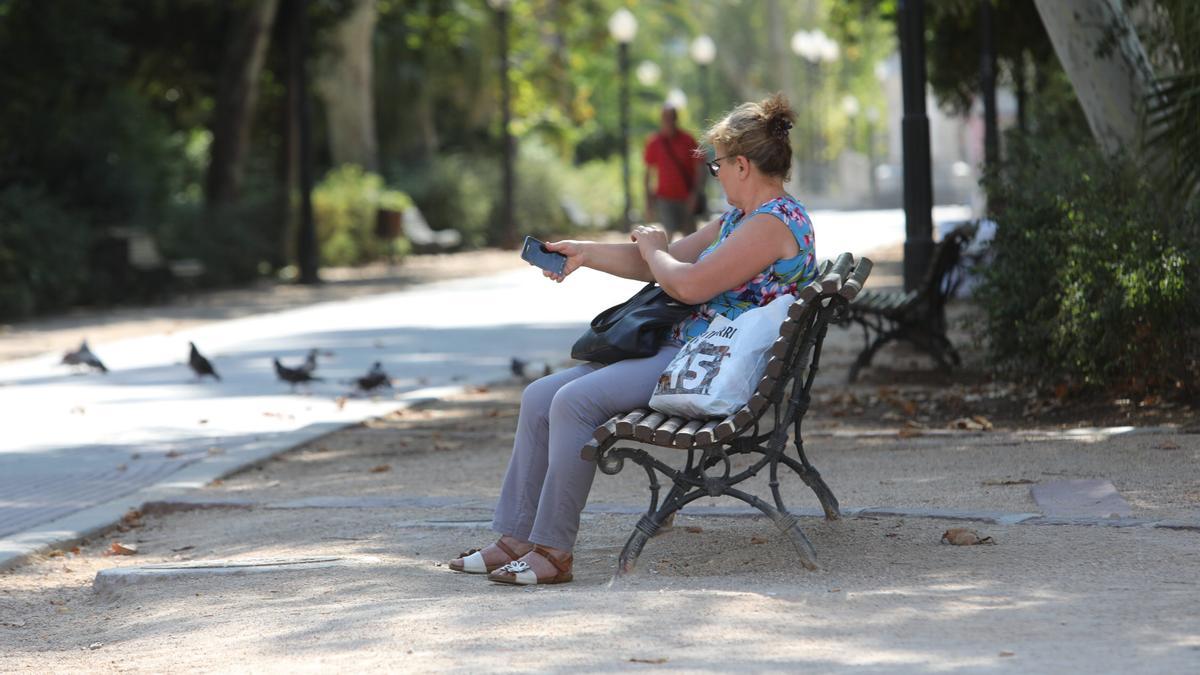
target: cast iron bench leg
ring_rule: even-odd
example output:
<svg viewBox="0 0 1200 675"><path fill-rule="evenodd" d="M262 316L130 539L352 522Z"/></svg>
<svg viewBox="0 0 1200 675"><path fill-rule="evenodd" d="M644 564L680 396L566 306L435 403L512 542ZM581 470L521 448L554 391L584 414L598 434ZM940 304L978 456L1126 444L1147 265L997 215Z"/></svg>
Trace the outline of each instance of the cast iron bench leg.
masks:
<svg viewBox="0 0 1200 675"><path fill-rule="evenodd" d="M796 550L801 564L808 570L818 570L819 566L816 560L815 550L799 526L798 518L786 510L777 509L758 497L732 488L727 488L724 493L741 500L760 510L771 519L778 528L787 534Z"/></svg>

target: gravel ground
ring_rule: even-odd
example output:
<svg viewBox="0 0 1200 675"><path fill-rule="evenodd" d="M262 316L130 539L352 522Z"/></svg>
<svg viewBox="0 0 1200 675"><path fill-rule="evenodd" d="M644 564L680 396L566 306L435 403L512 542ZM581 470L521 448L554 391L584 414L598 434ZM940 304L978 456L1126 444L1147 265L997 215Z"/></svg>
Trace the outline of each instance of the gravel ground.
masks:
<svg viewBox="0 0 1200 675"><path fill-rule="evenodd" d="M1200 661L1200 554L1200 534L1144 528L1009 526L894 517L802 520L825 569L808 573L796 564L788 541L764 518L680 516L675 528L649 543L634 574L610 584L614 561L637 516L599 513L586 515L577 551L576 582L560 587L514 589L446 570L443 562L462 549L489 541L486 508L266 508L261 506L148 515L83 546L0 575L0 670L8 672L79 670L102 672L384 670L434 671L671 669L688 671L841 669L874 672L1017 669L1023 672L1188 672ZM1194 435L1169 433L1093 442L1028 439L998 443L990 436L845 439L822 435L822 418L814 416L809 444L813 459L846 505L886 504L948 509L1032 510L1027 485L983 486L983 480L1108 476L1143 516L1198 516L1200 493L1194 475L1178 471L1200 459ZM478 504L494 499L510 446L520 387L514 381L333 434L206 489L206 497L266 504L313 497L432 497ZM156 562L338 555L364 561L356 567L150 582L108 593L95 593L91 583L99 570ZM597 478L591 502L636 507L644 502L643 479L638 470ZM993 546L954 547L938 544L943 530L962 524L996 540ZM115 541L139 546L136 556L107 556L102 553ZM785 482L798 505L816 505L792 480Z"/></svg>
<svg viewBox="0 0 1200 675"><path fill-rule="evenodd" d="M590 503L626 511L585 513L572 585L517 590L449 571L443 564L460 551L491 540L486 527L512 442L521 384L511 381L337 432L209 486L201 497L253 506L145 514L74 549L60 550L0 575L0 672L328 671L399 670L422 672L617 670L931 672L1194 672L1200 662L1200 533L1139 527L1000 525L909 517L802 518L802 524L823 563L820 572L803 571L785 537L762 518L687 515L647 545L635 574L611 582L615 560L646 498L644 473L632 464L616 477L597 475ZM1200 520L1200 437L1193 433L1196 413L1188 404L1118 399L1085 409L988 379L969 350L966 369L949 376L929 371L927 360L904 349L891 349L852 387L841 381L861 339L856 332L832 330L806 428L807 451L844 506L1035 513L1030 485L1065 478L1103 478L1113 481L1138 518ZM75 314L0 330L0 360L73 346L84 330L95 342L398 287L426 279L495 271L515 265L508 251L436 258L413 258L400 269L359 272L312 290L280 286L199 296L164 307ZM333 556L359 561L355 566L251 575L157 580L102 594L92 588L100 570L154 563ZM1063 436L1064 429L1125 423L1160 426L1158 433ZM379 508L271 508L292 500L393 500ZM960 525L994 538L995 545L956 547L939 544L943 531ZM787 503L812 509L817 501L794 477L782 481ZM898 283L895 262L883 255L871 282L879 288ZM994 425L990 432L957 429L976 415ZM136 556L105 555L115 541L137 546ZM732 506L735 502L702 499L697 506ZM959 306L952 313L959 327L970 311ZM956 327L955 343L969 344L968 336Z"/></svg>

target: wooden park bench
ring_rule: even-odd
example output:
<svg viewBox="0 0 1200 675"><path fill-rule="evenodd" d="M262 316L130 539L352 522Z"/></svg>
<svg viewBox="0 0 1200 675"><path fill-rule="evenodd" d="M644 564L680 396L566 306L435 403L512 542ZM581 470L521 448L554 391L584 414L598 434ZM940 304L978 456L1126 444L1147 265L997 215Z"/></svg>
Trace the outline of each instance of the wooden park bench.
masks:
<svg viewBox="0 0 1200 675"><path fill-rule="evenodd" d="M960 261L975 232L974 225L964 225L950 232L933 249L930 265L917 289L910 291L863 291L849 307L848 322L863 327L865 345L850 369L848 381L855 381L861 369L868 366L880 348L892 341L907 342L929 355L945 370L961 365L961 358L946 335L945 305L962 281Z"/></svg>
<svg viewBox="0 0 1200 675"><path fill-rule="evenodd" d="M808 408L828 324L839 321L866 281L873 263L861 257L856 266L850 253L844 253L831 264L825 264L817 280L804 287L780 327L780 334L770 349L766 370L749 401L738 411L723 419L683 419L642 408L617 415L595 430L593 438L582 450L583 459L597 462L600 471L613 476L622 470L625 458L642 465L649 478L650 506L636 525L619 558L618 574L631 571L646 541L679 509L700 497L732 496L760 510L789 536L799 555L800 563L810 570L817 567L814 549L799 526L797 517L787 510L779 490L779 465L792 470L816 493L827 519L839 518L838 501L804 453L800 424ZM769 471L772 503L735 487L765 469ZM646 450L626 445L632 441L686 453L686 465L677 470ZM750 466L734 473L730 457L745 454L753 458ZM656 471L670 480L672 486L662 501ZM786 453L790 431L797 456Z"/></svg>

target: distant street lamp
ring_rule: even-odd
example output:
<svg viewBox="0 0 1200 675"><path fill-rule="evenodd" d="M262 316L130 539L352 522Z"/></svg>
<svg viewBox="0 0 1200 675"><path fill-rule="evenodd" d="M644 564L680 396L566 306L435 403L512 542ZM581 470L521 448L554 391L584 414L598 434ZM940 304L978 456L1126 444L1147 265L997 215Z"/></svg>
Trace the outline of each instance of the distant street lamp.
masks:
<svg viewBox="0 0 1200 675"><path fill-rule="evenodd" d="M877 108L872 107L867 110L867 150L869 182L873 207L878 205L878 183L875 168L877 162L876 153L876 130L880 116Z"/></svg>
<svg viewBox="0 0 1200 675"><path fill-rule="evenodd" d="M654 61L644 60L639 64L635 70L635 74L640 84L646 87L652 87L660 81L662 72L660 67Z"/></svg>
<svg viewBox="0 0 1200 675"><path fill-rule="evenodd" d="M699 67L699 81L701 93L702 111L703 120L707 121L711 113L708 80L708 66L715 60L716 49L714 41L707 35L703 34L696 37L690 45L690 55Z"/></svg>
<svg viewBox="0 0 1200 675"><path fill-rule="evenodd" d="M509 8L512 0L487 0L496 13L499 36L502 127L502 160L503 180L501 245L506 248L514 248L517 244L517 237L515 214L515 140L511 132L511 106L509 76L509 55L508 38Z"/></svg>
<svg viewBox="0 0 1200 675"><path fill-rule="evenodd" d="M810 79L806 70L805 84L806 94L808 89L818 89L820 85L820 66L824 63L832 63L840 57L840 49L837 43L819 29L811 31L800 30L793 34L791 41L791 47L794 53L808 63L814 74ZM807 146L804 150L810 161L809 166L816 164L819 157L819 143L824 125L819 104L805 106L809 116ZM811 187L817 187L817 181L811 180L815 176L809 175Z"/></svg>
<svg viewBox="0 0 1200 675"><path fill-rule="evenodd" d="M620 77L620 115L623 180L624 194L623 224L627 230L631 224L632 200L630 182L629 139L629 66L628 45L635 37L637 30L637 20L628 9L620 8L611 15L608 24L610 34L618 44L618 62Z"/></svg>

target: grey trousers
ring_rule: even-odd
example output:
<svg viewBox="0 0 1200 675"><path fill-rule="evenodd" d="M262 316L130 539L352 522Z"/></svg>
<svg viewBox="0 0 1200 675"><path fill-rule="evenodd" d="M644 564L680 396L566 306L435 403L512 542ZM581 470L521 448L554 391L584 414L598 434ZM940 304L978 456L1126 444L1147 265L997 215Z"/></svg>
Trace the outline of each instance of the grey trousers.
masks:
<svg viewBox="0 0 1200 675"><path fill-rule="evenodd" d="M674 200L661 197L657 197L655 202L657 215L661 224L669 235L678 232L689 233L695 217L688 212L686 200Z"/></svg>
<svg viewBox="0 0 1200 675"><path fill-rule="evenodd" d="M492 527L498 533L553 548L572 550L578 531L580 518L595 475L596 463L580 459L581 449L590 439L595 428L616 414L647 405L660 375L679 348L665 345L654 357L622 361L608 366L588 363L541 378L528 385L522 395L514 447L504 480Z"/></svg>

